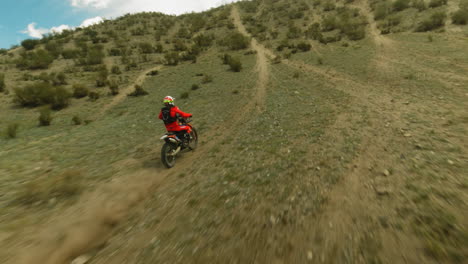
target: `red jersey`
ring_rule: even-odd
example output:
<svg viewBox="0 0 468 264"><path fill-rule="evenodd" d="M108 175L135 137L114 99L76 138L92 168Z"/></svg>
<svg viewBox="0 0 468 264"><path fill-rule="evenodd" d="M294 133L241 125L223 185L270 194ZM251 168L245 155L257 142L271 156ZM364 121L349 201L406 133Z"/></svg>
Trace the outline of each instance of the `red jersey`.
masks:
<svg viewBox="0 0 468 264"><path fill-rule="evenodd" d="M171 106L173 107L166 107L162 108L159 114L159 119L163 120L165 124L167 131L180 131L187 130L187 126L180 126L177 120L177 113L180 117L185 118L187 118L192 116L192 114L183 112L176 106Z"/></svg>

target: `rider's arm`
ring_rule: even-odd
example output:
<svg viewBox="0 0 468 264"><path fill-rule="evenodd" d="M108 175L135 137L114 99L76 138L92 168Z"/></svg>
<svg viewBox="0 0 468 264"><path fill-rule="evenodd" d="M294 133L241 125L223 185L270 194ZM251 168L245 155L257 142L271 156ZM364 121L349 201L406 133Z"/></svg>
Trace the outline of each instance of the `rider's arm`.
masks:
<svg viewBox="0 0 468 264"><path fill-rule="evenodd" d="M162 119L162 111L160 111L159 115L159 119Z"/></svg>
<svg viewBox="0 0 468 264"><path fill-rule="evenodd" d="M192 114L188 113L186 113L182 111L177 107L173 110L175 110L174 112L184 118L187 118L192 116Z"/></svg>

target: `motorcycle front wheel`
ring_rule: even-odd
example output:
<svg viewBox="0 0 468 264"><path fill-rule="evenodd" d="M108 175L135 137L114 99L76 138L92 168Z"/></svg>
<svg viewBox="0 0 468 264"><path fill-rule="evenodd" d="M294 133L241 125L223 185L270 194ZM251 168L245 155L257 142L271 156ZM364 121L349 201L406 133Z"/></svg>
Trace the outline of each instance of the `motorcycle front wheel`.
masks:
<svg viewBox="0 0 468 264"><path fill-rule="evenodd" d="M190 138L189 146L187 146L191 149L189 150L195 150L197 148L198 144L198 134L196 129L192 127L192 130L190 134L191 140Z"/></svg>
<svg viewBox="0 0 468 264"><path fill-rule="evenodd" d="M176 148L176 145L174 144L169 143L165 143L162 148L161 151L161 158L162 162L167 168L171 168L174 167L176 159L176 157L175 155L171 155L175 152Z"/></svg>

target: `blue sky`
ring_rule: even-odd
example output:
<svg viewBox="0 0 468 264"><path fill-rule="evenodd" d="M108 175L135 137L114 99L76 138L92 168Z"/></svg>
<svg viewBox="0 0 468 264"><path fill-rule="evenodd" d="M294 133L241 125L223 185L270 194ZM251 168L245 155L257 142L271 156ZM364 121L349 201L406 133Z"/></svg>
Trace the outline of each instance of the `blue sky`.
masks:
<svg viewBox="0 0 468 264"><path fill-rule="evenodd" d="M2 7L0 10L0 48L9 48L13 45L18 44L24 39L38 37L42 34L48 32L54 27L58 27L64 25L71 28L79 26L88 19L96 19L92 21L98 21L102 18L114 18L127 13L132 13L146 11L156 11L173 14L178 14L195 11L196 12L204 10L227 3L235 1L236 0L2 0Z"/></svg>

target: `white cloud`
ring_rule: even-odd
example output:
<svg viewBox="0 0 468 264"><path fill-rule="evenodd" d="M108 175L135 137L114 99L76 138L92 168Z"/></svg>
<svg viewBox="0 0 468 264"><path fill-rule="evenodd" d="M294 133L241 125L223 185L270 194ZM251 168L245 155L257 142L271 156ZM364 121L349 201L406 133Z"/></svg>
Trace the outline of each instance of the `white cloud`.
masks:
<svg viewBox="0 0 468 264"><path fill-rule="evenodd" d="M29 24L26 30L20 32L26 34L27 34L31 37L36 38L42 38L44 34L48 33L49 31L48 29L40 28L35 28L36 24L35 22Z"/></svg>
<svg viewBox="0 0 468 264"><path fill-rule="evenodd" d="M29 24L27 29L23 31L20 32L26 34L27 34L31 37L36 38L42 38L44 34L51 33L56 33L60 34L61 33L65 30L72 30L76 28L68 25L61 25L57 27L53 27L49 29L41 28L34 28L36 27L36 23L32 22L34 23ZM104 20L103 18L98 16L99 17L90 18L83 21L79 27L83 28L91 26L103 22Z"/></svg>
<svg viewBox="0 0 468 264"><path fill-rule="evenodd" d="M91 7L101 9L99 8L104 8L108 7L108 4L113 0L71 0L71 5L75 7Z"/></svg>
<svg viewBox="0 0 468 264"><path fill-rule="evenodd" d="M200 12L220 5L238 1L239 0L69 0L72 6L79 8L84 8L101 12L102 15L113 17L119 16L128 13L132 13L148 11L152 11L161 12L169 14L179 14L191 12Z"/></svg>
<svg viewBox="0 0 468 264"><path fill-rule="evenodd" d="M104 21L105 20L101 17L97 16L98 17L90 18L85 20L81 23L80 27L82 27L82 28L97 24L98 24Z"/></svg>
<svg viewBox="0 0 468 264"><path fill-rule="evenodd" d="M49 32L52 33L56 33L60 34L61 33L65 30L71 30L72 28L68 25L61 25L57 27L52 27Z"/></svg>

